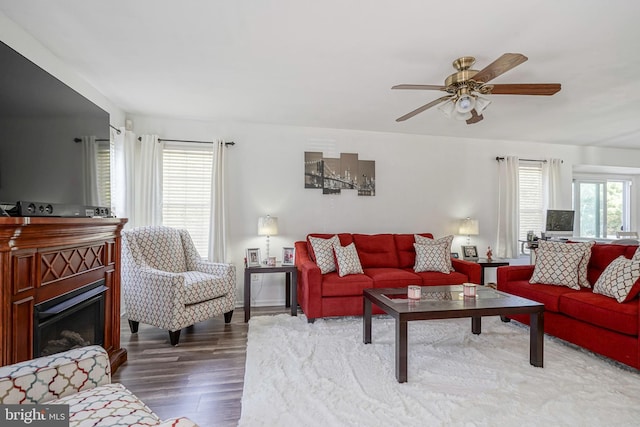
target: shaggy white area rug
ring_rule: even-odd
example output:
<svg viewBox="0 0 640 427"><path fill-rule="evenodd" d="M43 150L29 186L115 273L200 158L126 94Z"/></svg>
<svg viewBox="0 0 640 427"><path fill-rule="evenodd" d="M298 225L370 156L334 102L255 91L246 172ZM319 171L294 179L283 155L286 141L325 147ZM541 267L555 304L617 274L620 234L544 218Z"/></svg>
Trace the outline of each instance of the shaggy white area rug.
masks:
<svg viewBox="0 0 640 427"><path fill-rule="evenodd" d="M482 335L471 334L471 319L459 319L409 322L408 382L400 384L395 379L395 321L387 316L373 317L372 344L363 345L362 318L327 319L308 324L304 316L294 317L283 315L254 317L250 320L241 418L238 426L581 426L640 426L640 372L620 365L555 339L544 337L544 369L529 365L529 329L515 322L504 323L497 317L482 318Z"/></svg>

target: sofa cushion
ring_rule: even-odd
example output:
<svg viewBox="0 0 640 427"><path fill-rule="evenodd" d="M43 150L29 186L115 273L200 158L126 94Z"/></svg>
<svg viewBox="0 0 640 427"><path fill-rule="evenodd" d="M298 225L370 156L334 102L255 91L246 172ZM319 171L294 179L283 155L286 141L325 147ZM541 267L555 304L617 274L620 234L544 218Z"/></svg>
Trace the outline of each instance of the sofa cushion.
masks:
<svg viewBox="0 0 640 427"><path fill-rule="evenodd" d="M330 234L324 233L312 233L307 236L306 241L307 245L307 249L310 257L312 261L316 262L316 258L310 241L310 237L325 239L329 239L337 235L341 245L345 246L353 242L351 234L347 233Z"/></svg>
<svg viewBox="0 0 640 427"><path fill-rule="evenodd" d="M416 244L425 245L433 245L446 244L446 251L448 254L447 261L450 271L455 271L451 263L451 248L454 237L453 235L446 236L438 239L434 239L426 238L420 235L416 234L414 236Z"/></svg>
<svg viewBox="0 0 640 427"><path fill-rule="evenodd" d="M633 246L613 244L595 244L592 248L592 253L588 269L588 280L592 283L596 283L597 280L602 273L611 262L622 255L628 258L632 257L637 247Z"/></svg>
<svg viewBox="0 0 640 427"><path fill-rule="evenodd" d="M315 237L309 237L309 241L313 250L316 263L320 269L322 274L325 274L336 270L336 267L334 255L334 246L340 244L338 237L335 235L327 239Z"/></svg>
<svg viewBox="0 0 640 427"><path fill-rule="evenodd" d="M451 272L450 250L447 242L442 242L434 245L414 244L416 253L414 271L419 272L436 271L448 274Z"/></svg>
<svg viewBox="0 0 640 427"><path fill-rule="evenodd" d="M449 273L435 272L421 272L413 273L420 277L422 281L423 286L453 285L460 284L467 282L468 278L466 274L461 273L454 271Z"/></svg>
<svg viewBox="0 0 640 427"><path fill-rule="evenodd" d="M613 261L604 271L600 276L594 286L593 292L599 294L615 298L617 302L622 303L635 298L640 290L640 285L637 284L640 277L640 260L627 259L622 255Z"/></svg>
<svg viewBox="0 0 640 427"><path fill-rule="evenodd" d="M414 246L415 240L414 234L395 234L394 238L399 261L399 267L404 269L406 268L413 267L415 263L415 250ZM420 233L419 236L433 239L433 235L430 233Z"/></svg>
<svg viewBox="0 0 640 427"><path fill-rule="evenodd" d="M373 279L364 274L357 274L341 277L334 271L323 276L321 294L324 297L347 296L357 296L362 295L364 288L373 288Z"/></svg>
<svg viewBox="0 0 640 427"><path fill-rule="evenodd" d="M569 252L582 250L583 256L578 268L578 274L579 286L587 288L591 288L592 284L588 279L588 266L591 256L591 250L595 243L595 241L583 242L567 242L569 243L541 241L540 244L553 244L555 249L561 252Z"/></svg>
<svg viewBox="0 0 640 427"><path fill-rule="evenodd" d="M577 292L570 291L560 296L559 301L559 310L565 315L590 324L618 332L634 336L638 336L638 302L634 301L623 303L618 303L612 298L597 294L587 290Z"/></svg>
<svg viewBox="0 0 640 427"><path fill-rule="evenodd" d="M532 277L531 276L530 283L545 284L564 286L574 289L579 290L580 288L578 272L580 262L583 258L583 251L581 250L562 252L540 248L536 252L536 261Z"/></svg>
<svg viewBox="0 0 640 427"><path fill-rule="evenodd" d="M421 277L412 272L403 269L389 268L365 268L365 274L373 279L374 286L375 288L398 287L404 287L410 285L419 285L423 283Z"/></svg>
<svg viewBox="0 0 640 427"><path fill-rule="evenodd" d="M542 284L531 284L526 280L515 280L513 281L507 281L499 284L500 291L515 295L545 304L545 310L555 312L559 312L559 299L562 295L577 292L567 287ZM590 289L582 288L582 292L592 293Z"/></svg>
<svg viewBox="0 0 640 427"><path fill-rule="evenodd" d="M398 268L399 264L396 249L394 237L392 234L378 234L374 235L360 234L353 234L353 239L363 268L388 267Z"/></svg>
<svg viewBox="0 0 640 427"><path fill-rule="evenodd" d="M355 244L353 243L346 246L342 246L338 245L334 246L334 251L338 275L342 277L353 274L363 274L363 270L356 249Z"/></svg>

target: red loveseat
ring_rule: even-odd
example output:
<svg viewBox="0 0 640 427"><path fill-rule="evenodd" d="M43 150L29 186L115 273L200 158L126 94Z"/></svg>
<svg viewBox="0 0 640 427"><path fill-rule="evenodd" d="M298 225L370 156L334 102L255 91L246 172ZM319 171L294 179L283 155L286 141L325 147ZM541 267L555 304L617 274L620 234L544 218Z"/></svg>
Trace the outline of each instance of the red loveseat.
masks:
<svg viewBox="0 0 640 427"><path fill-rule="evenodd" d="M312 248L308 241L309 237L330 238L335 234L309 234L306 241L295 242L295 264L298 270L297 291L298 302L310 323L317 318L336 316L363 315L363 290L367 288L404 287L411 285L449 285L465 283L480 283L481 267L476 263L452 258L453 271L446 273L432 271L415 273L413 269L415 262L414 234L377 234L371 235L342 233L337 235L343 247L354 242L364 274L356 274L340 277L337 272L322 274L320 269L312 258ZM433 238L431 233L420 233L421 236ZM373 312L382 313L376 306Z"/></svg>
<svg viewBox="0 0 640 427"><path fill-rule="evenodd" d="M534 271L534 265L499 267L497 273L497 288L501 291L543 303L545 307L544 329L546 334L552 335L635 368L640 368L640 338L639 334L640 316L640 300L637 296L630 301L622 303L617 302L614 298L592 292L590 288L575 290L565 286L528 283ZM587 277L592 287L608 265L621 255L631 259L637 249L638 245L596 244L591 248L591 256L588 266ZM522 323L529 324L529 315L508 316ZM639 285L637 281L634 287Z"/></svg>

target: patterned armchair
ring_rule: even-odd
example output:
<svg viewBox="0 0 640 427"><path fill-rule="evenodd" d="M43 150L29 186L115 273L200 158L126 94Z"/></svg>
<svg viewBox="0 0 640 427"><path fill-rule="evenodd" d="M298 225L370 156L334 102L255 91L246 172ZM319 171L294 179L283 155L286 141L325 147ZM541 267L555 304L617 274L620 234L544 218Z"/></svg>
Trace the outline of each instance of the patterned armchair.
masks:
<svg viewBox="0 0 640 427"><path fill-rule="evenodd" d="M181 329L207 319L223 314L226 323L230 323L236 301L236 282L235 265L209 262L200 258L188 232L183 230L160 226L148 226L122 232L122 287L127 315L132 333L136 333L140 321L169 331L170 341L173 346L178 344Z"/></svg>
<svg viewBox="0 0 640 427"><path fill-rule="evenodd" d="M36 404L69 405L69 427L88 426L147 426L198 427L189 418L172 418L164 422L141 401L121 384L111 382L109 358L105 350L99 346L87 346L11 365L0 367L0 404Z"/></svg>

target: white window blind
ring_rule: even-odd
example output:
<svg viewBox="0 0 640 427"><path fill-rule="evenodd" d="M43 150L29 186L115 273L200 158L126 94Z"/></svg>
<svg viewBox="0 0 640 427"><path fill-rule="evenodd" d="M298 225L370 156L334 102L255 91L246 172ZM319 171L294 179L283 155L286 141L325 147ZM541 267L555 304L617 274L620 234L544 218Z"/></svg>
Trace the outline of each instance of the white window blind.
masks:
<svg viewBox="0 0 640 427"><path fill-rule="evenodd" d="M98 198L100 206L111 207L111 143L108 141L101 142L98 145L96 164L97 168Z"/></svg>
<svg viewBox="0 0 640 427"><path fill-rule="evenodd" d="M543 191L542 164L539 162L525 162L521 161L519 167L519 240L526 240L528 231L533 231L536 235L540 236L540 232L545 230L544 226L545 214L543 210Z"/></svg>
<svg viewBox="0 0 640 427"><path fill-rule="evenodd" d="M163 208L162 212L163 224L167 226L187 229L200 255L206 259L208 251L211 184L212 160L212 144L166 144L163 153Z"/></svg>

